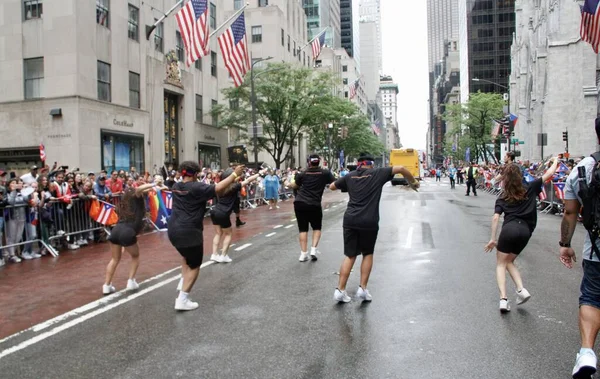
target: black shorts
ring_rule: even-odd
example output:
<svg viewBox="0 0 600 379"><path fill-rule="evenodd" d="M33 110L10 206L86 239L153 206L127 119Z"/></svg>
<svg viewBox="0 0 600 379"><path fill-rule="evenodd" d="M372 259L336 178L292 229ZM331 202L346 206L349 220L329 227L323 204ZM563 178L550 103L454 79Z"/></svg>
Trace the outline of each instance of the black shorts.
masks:
<svg viewBox="0 0 600 379"><path fill-rule="evenodd" d="M202 264L203 256L203 244L189 247L176 247L177 251L179 252L182 257L184 257L189 268L194 269L198 268Z"/></svg>
<svg viewBox="0 0 600 379"><path fill-rule="evenodd" d="M125 223L117 223L115 227L111 230L110 235L108 239L111 243L125 247L131 246L137 244L137 232L132 225Z"/></svg>
<svg viewBox="0 0 600 379"><path fill-rule="evenodd" d="M219 226L224 229L233 227L230 218L230 213L226 213L219 211L212 210L211 213L211 218L213 225L215 225Z"/></svg>
<svg viewBox="0 0 600 379"><path fill-rule="evenodd" d="M373 255L378 233L378 230L368 230L344 228L343 234L344 238L344 255L350 258L356 257L361 254L364 255Z"/></svg>
<svg viewBox="0 0 600 379"><path fill-rule="evenodd" d="M497 248L498 252L507 253L520 254L527 244L531 236L531 232L526 222L521 220L513 220L508 223L503 225L498 241Z"/></svg>
<svg viewBox="0 0 600 379"><path fill-rule="evenodd" d="M298 227L300 233L308 232L309 228L309 224L312 229L320 231L322 227L323 212L321 207L306 205L302 203L294 203L295 214L296 216Z"/></svg>

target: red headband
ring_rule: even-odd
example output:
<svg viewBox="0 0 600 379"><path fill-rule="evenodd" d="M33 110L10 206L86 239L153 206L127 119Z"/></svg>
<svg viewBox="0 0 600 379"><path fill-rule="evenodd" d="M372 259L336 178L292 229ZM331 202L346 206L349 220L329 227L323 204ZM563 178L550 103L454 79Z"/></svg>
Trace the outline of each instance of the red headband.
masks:
<svg viewBox="0 0 600 379"><path fill-rule="evenodd" d="M181 172L182 176L187 176L192 177L197 173L193 170L190 170L188 171L184 169Z"/></svg>

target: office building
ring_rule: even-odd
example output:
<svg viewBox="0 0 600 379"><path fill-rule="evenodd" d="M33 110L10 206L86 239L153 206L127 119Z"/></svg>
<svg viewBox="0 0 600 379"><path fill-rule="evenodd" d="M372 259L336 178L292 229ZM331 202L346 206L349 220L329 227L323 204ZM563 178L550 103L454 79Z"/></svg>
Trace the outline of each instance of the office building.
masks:
<svg viewBox="0 0 600 379"><path fill-rule="evenodd" d="M341 33L340 0L302 0L303 7L307 17L308 35L308 39L311 40L321 33L326 28L325 45L336 48L341 47Z"/></svg>
<svg viewBox="0 0 600 379"><path fill-rule="evenodd" d="M397 96L399 91L398 88L398 84L394 83L392 76L381 76L380 78L379 97L381 101L381 107L383 115L386 120L386 136L385 145L388 152L393 149L396 149L400 147L400 139L397 110L398 112Z"/></svg>
<svg viewBox="0 0 600 379"><path fill-rule="evenodd" d="M341 30L341 46L346 49L347 53L350 57L353 57L354 45L353 18L352 0L340 0L340 8Z"/></svg>
<svg viewBox="0 0 600 379"><path fill-rule="evenodd" d="M459 33L458 4L458 0L427 0L427 15L428 37L428 56L429 72L434 72L435 66L442 60L445 55L448 41L458 41Z"/></svg>

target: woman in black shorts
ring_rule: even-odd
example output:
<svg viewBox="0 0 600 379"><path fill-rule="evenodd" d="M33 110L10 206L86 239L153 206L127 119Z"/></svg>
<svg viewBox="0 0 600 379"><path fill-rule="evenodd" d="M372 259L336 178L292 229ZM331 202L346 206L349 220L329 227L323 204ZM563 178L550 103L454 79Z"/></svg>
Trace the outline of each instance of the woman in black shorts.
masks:
<svg viewBox="0 0 600 379"><path fill-rule="evenodd" d="M222 195L225 191L243 173L243 166L237 166L232 174L227 178L214 185L198 182L197 177L201 170L198 164L192 161L182 162L179 168L182 175L182 181L174 184L172 189L173 197L172 213L168 222L168 235L171 242L183 258L182 273L179 295L175 303L175 310L192 310L198 308L198 303L189 300L189 293L197 279L203 256L203 223L207 201L218 195Z"/></svg>
<svg viewBox="0 0 600 379"><path fill-rule="evenodd" d="M543 175L527 185L523 185L523 175L521 169L517 164L511 163L507 164L503 171L503 192L495 202L495 213L493 217L491 239L485 247L485 251L489 252L497 248L496 276L500 294L500 312L507 312L511 310L506 295L506 272L508 271L515 284L517 291L517 304L523 304L532 296L523 286L521 276L514 262L516 258L526 246L537 224L537 204L536 199L542 190L542 185L552 177L556 171L558 164L558 160L554 158L553 164ZM504 214L504 220L498 241L496 241L498 222L502 214Z"/></svg>
<svg viewBox="0 0 600 379"><path fill-rule="evenodd" d="M143 195L148 191L153 188L153 184L146 184L134 189L130 189L125 192L117 209L119 220L117 224L112 230L108 240L110 243L112 258L107 267L106 272L105 283L102 289L104 295L112 293L116 291L115 287L111 284L116 269L120 261L123 248L131 255L132 260L126 290L134 290L140 288L135 280L135 275L139 265L139 246L137 243L137 236L141 231L143 227L143 222L146 212L146 207Z"/></svg>
<svg viewBox="0 0 600 379"><path fill-rule="evenodd" d="M260 173L249 177L241 183L237 181L227 187L222 195L218 197L218 202L211 210L211 219L215 229L215 235L213 239L211 260L220 263L229 263L233 260L228 256L228 250L231 242L232 230L232 225L230 217L239 194L242 188L256 180L262 174ZM229 168L222 175L222 180L227 178L233 174L233 169ZM218 247L222 241L222 247L221 254L218 253Z"/></svg>

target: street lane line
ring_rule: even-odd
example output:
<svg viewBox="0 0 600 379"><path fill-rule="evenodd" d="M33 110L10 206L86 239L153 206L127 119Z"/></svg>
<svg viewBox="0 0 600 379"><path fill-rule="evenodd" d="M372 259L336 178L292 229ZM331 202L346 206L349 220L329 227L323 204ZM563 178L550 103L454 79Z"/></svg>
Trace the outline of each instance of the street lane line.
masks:
<svg viewBox="0 0 600 379"><path fill-rule="evenodd" d="M273 229L276 229L281 228L285 225L276 225L278 226L274 226Z"/></svg>
<svg viewBox="0 0 600 379"><path fill-rule="evenodd" d="M248 244L245 244L235 249L235 251L239 251L243 250L252 245L251 243L246 243Z"/></svg>
<svg viewBox="0 0 600 379"><path fill-rule="evenodd" d="M329 208L323 210L326 212L329 211Z"/></svg>
<svg viewBox="0 0 600 379"><path fill-rule="evenodd" d="M44 340L65 330L66 330L92 318L133 300L174 281L179 280L181 275L177 275L153 285L116 302L72 320L66 323L56 327L49 331L43 333L0 352L0 359Z"/></svg>
<svg viewBox="0 0 600 379"><path fill-rule="evenodd" d="M292 223L291 225L285 226L285 229L288 229L294 226Z"/></svg>
<svg viewBox="0 0 600 379"><path fill-rule="evenodd" d="M277 234L276 232L274 232L267 234L266 237L270 237Z"/></svg>
<svg viewBox="0 0 600 379"><path fill-rule="evenodd" d="M416 201L412 201L412 205L413 207L416 206Z"/></svg>
<svg viewBox="0 0 600 379"><path fill-rule="evenodd" d="M407 238L405 246L405 248L411 248L412 244L412 237L414 229L413 227L409 227L408 232Z"/></svg>
<svg viewBox="0 0 600 379"><path fill-rule="evenodd" d="M293 222L297 220L296 218L292 219L289 221Z"/></svg>

